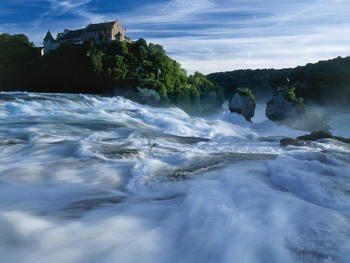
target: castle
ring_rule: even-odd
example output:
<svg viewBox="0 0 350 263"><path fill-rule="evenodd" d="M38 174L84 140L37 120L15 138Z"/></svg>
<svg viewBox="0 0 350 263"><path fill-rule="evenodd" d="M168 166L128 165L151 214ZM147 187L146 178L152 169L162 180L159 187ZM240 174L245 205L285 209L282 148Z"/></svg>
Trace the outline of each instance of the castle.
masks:
<svg viewBox="0 0 350 263"><path fill-rule="evenodd" d="M107 22L95 24L91 24L91 23L82 29L74 30L65 29L63 33L58 33L57 37L58 38L54 39L50 31L48 31L43 41L44 45L43 54L48 54L52 50L57 49L61 44L69 42L76 44L81 44L86 41L90 40L94 40L96 43L107 42L115 40L124 41L124 40L131 41L124 36L124 31L119 21L117 20L112 22Z"/></svg>

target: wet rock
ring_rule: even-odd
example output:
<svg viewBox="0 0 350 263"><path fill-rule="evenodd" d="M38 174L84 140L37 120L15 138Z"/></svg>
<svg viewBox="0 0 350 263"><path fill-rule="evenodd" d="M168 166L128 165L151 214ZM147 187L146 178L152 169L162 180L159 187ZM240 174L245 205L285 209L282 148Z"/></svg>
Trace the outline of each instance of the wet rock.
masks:
<svg viewBox="0 0 350 263"><path fill-rule="evenodd" d="M105 157L113 159L121 159L136 158L138 157L140 153L139 150L135 149L126 148L122 147L119 145L105 145L99 148L99 152L105 156Z"/></svg>
<svg viewBox="0 0 350 263"><path fill-rule="evenodd" d="M292 138L286 137L288 138L284 138L280 140L280 145L283 147L285 147L289 145L299 146L303 146L304 142L300 140Z"/></svg>
<svg viewBox="0 0 350 263"><path fill-rule="evenodd" d="M210 140L211 139L196 137L187 137L174 135L168 134L163 134L164 139L165 138L169 138L167 139L172 140L179 143L192 145L197 143L204 142L209 142ZM161 137L163 136L158 136Z"/></svg>
<svg viewBox="0 0 350 263"><path fill-rule="evenodd" d="M251 121L251 118L253 118L255 113L256 103L254 96L248 88L239 88L232 98L229 103L229 108L230 112L234 112L243 115L244 117L247 121Z"/></svg>
<svg viewBox="0 0 350 263"><path fill-rule="evenodd" d="M297 139L307 141L315 141L321 139L330 138L335 137L330 134L330 133L323 131L315 131L317 132L313 132L308 135L301 136L297 137Z"/></svg>
<svg viewBox="0 0 350 263"><path fill-rule="evenodd" d="M327 132L323 131L317 131L311 133L307 135L297 137L296 139L292 138L284 138L280 140L280 145L283 147L290 145L299 146L304 146L306 142L315 141L322 139L332 139L337 140L341 142L348 143L350 143L350 138L345 138L337 136L333 136L333 135Z"/></svg>
<svg viewBox="0 0 350 263"><path fill-rule="evenodd" d="M167 179L174 180L186 180L198 174L208 171L216 170L225 167L234 163L248 162L253 161L253 162L260 161L266 161L275 159L279 155L273 154L247 153L222 152L220 153L213 153L196 158L188 161L188 163L184 165L179 169L171 170L170 168L167 172Z"/></svg>
<svg viewBox="0 0 350 263"><path fill-rule="evenodd" d="M279 122L287 120L293 120L304 116L306 111L303 102L302 98L296 98L294 91L294 88L284 87L279 87L276 91L273 98L268 102L265 113L268 119Z"/></svg>
<svg viewBox="0 0 350 263"><path fill-rule="evenodd" d="M79 210L88 211L96 209L104 206L117 204L122 202L128 198L125 196L112 196L110 197L92 198L90 199L82 200L71 203L65 210Z"/></svg>
<svg viewBox="0 0 350 263"><path fill-rule="evenodd" d="M207 138L196 137L186 136L181 136L164 133L160 133L154 132L150 133L148 132L146 133L142 133L142 137L143 136L147 138L152 138L154 139L159 138L163 138L177 143L193 145L197 143L204 142L208 142L211 140Z"/></svg>
<svg viewBox="0 0 350 263"><path fill-rule="evenodd" d="M139 99L140 99L142 103L145 103L151 105L157 105L160 101L160 96L156 90L144 88L137 87Z"/></svg>

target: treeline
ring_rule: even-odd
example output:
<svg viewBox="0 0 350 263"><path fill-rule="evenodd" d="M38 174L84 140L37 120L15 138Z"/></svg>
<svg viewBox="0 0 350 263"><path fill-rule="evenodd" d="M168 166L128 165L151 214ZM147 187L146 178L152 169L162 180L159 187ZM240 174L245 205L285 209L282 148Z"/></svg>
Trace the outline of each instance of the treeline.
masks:
<svg viewBox="0 0 350 263"><path fill-rule="evenodd" d="M40 49L34 47L34 44L30 42L28 38L23 34L18 35L0 34L0 91L23 90L24 87L28 87L28 81L31 75L31 71L35 62L40 56Z"/></svg>
<svg viewBox="0 0 350 263"><path fill-rule="evenodd" d="M280 86L287 85L286 80L288 76L291 82L289 85L296 87L295 92L298 97L303 97L306 102L322 104L348 104L350 100L350 57L343 58L339 57L338 58L298 67L278 70L271 69L251 70L238 70L229 72L215 73L207 75L208 79L220 85L224 88L225 94L229 94L237 88L242 87L246 87L250 88L258 99L267 99L271 97L276 87Z"/></svg>
<svg viewBox="0 0 350 263"><path fill-rule="evenodd" d="M92 41L79 45L68 43L44 56L40 56L40 50L33 45L25 35L18 35L0 34L0 91L58 92L63 93L81 93L111 95L121 95L144 102L160 105L166 105L175 104L190 113L207 113L217 110L222 105L224 98L223 90L219 85L215 85L202 74L197 72L189 77L178 63L167 56L161 45L149 44L143 39L130 43L118 41L101 44L97 44Z"/></svg>

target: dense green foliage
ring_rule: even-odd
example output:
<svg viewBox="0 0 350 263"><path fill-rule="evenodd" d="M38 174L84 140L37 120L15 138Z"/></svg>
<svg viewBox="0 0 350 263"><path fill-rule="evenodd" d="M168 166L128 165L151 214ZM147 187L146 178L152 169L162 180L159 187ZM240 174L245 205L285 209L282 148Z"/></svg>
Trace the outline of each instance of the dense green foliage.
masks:
<svg viewBox="0 0 350 263"><path fill-rule="evenodd" d="M289 88L286 92L285 97L286 99L294 104L303 104L303 98L297 98L295 92L295 87L291 88Z"/></svg>
<svg viewBox="0 0 350 263"><path fill-rule="evenodd" d="M12 51L13 57L2 54L6 59L0 61L0 67L5 66L4 61L13 67L14 72L4 72L0 70L2 76L11 76L10 81L4 82L0 85L0 90L20 90L25 91L50 92L89 93L111 95L122 95L126 97L149 103L147 99L140 97L140 89L155 90L159 95L160 99L159 104L164 105L175 104L190 113L204 113L216 110L222 105L224 98L222 88L208 80L204 75L198 72L190 76L182 69L179 63L171 59L160 45L148 44L143 38L131 43L116 41L97 45L93 41L87 42L80 46L68 43L42 57L37 55L37 51L26 37L22 44L26 47L17 53L16 49ZM20 69L19 64L26 64L29 74L25 75L22 83L15 83L14 79ZM0 45L6 46L6 48L11 49L7 42L0 40Z"/></svg>
<svg viewBox="0 0 350 263"><path fill-rule="evenodd" d="M254 104L256 107L256 101L254 96L250 89L246 88L238 88L237 91L241 96L245 96L250 98L250 99Z"/></svg>
<svg viewBox="0 0 350 263"><path fill-rule="evenodd" d="M269 77L270 77L269 70L238 70L230 72L214 73L207 75L208 79L217 84L223 87L224 91L225 97L228 98L235 92L237 88L247 88L251 90L255 96L256 100L265 100L270 99L274 91L270 82Z"/></svg>
<svg viewBox="0 0 350 263"><path fill-rule="evenodd" d="M298 97L303 97L308 102L314 102L322 104L326 103L341 104L339 103L347 104L350 100L350 57L343 58L339 57L334 59L306 65L293 68L277 70L272 69L252 70L238 70L230 72L216 73L208 75L208 79L220 85L224 88L225 94L229 94L237 88L242 87L247 87L252 90L254 94L258 99L271 97L276 87L286 85L286 79L289 75L292 81L290 84L296 88L295 92Z"/></svg>
<svg viewBox="0 0 350 263"><path fill-rule="evenodd" d="M40 57L40 50L34 47L34 46L25 35L21 34L15 35L4 34L0 34L0 89L3 91L9 90L13 90L13 87L19 87L26 86L29 78L32 71L33 62L35 59Z"/></svg>

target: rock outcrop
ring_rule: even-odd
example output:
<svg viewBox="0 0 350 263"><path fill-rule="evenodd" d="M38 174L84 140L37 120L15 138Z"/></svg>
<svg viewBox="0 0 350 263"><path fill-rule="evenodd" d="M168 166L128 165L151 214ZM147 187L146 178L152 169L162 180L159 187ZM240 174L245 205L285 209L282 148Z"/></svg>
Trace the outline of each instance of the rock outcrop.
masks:
<svg viewBox="0 0 350 263"><path fill-rule="evenodd" d="M229 108L230 112L234 112L237 113L242 114L247 121L251 121L251 118L253 118L255 113L256 103L254 96L248 88L239 88L232 98L229 103Z"/></svg>
<svg viewBox="0 0 350 263"><path fill-rule="evenodd" d="M287 120L294 120L300 117L305 115L305 107L301 98L296 98L294 91L294 88L284 87L278 87L274 95L273 99L268 102L265 113L268 119L279 122Z"/></svg>
<svg viewBox="0 0 350 263"><path fill-rule="evenodd" d="M346 143L350 143L350 138L345 138L337 136L333 136L333 135L327 132L321 131L316 131L318 132L313 132L307 135L296 137L298 138L284 138L280 140L280 145L283 147L290 145L298 146L302 146L306 143L312 141L316 141L322 139L333 139Z"/></svg>
<svg viewBox="0 0 350 263"><path fill-rule="evenodd" d="M160 96L157 91L152 89L144 88L137 87L139 99L141 100L141 103L145 103L151 105L157 105L160 101Z"/></svg>

